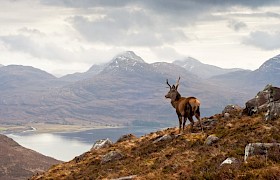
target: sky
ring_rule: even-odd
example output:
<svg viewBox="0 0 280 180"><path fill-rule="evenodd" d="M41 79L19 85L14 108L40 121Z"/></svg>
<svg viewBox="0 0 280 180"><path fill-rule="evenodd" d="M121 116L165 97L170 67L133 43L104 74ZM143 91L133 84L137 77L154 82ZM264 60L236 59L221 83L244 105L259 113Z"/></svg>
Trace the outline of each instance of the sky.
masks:
<svg viewBox="0 0 280 180"><path fill-rule="evenodd" d="M192 57L204 63L226 68L233 68L256 69L264 62L270 58L280 54L280 0L162 0L26 0L0 0L0 64L5 65L14 64L31 66L41 69L58 76L76 72L85 72L93 65L107 62L117 55L125 51L133 51L148 63L159 62L170 62L188 57Z"/></svg>

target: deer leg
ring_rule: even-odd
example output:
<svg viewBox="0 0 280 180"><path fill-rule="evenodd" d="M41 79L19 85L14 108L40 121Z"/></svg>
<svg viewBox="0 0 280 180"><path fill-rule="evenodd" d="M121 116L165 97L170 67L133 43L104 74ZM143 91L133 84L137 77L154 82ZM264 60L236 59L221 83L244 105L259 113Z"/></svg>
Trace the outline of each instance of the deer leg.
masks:
<svg viewBox="0 0 280 180"><path fill-rule="evenodd" d="M188 118L190 122L191 128L190 129L191 134L193 130L194 121L192 117L193 116L189 116Z"/></svg>
<svg viewBox="0 0 280 180"><path fill-rule="evenodd" d="M183 117L183 133L184 131L186 122L187 118L188 117Z"/></svg>
<svg viewBox="0 0 280 180"><path fill-rule="evenodd" d="M203 128L199 114L196 113L195 116L198 121L199 121L201 128L202 132L204 132Z"/></svg>
<svg viewBox="0 0 280 180"><path fill-rule="evenodd" d="M178 114L179 124L179 133L181 133L182 120L182 116L179 116Z"/></svg>

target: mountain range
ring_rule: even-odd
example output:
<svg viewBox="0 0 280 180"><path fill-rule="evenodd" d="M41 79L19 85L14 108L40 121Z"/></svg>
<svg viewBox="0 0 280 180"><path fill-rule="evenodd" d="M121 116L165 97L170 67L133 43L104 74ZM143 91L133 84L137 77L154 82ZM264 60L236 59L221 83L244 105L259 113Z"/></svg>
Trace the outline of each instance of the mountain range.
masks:
<svg viewBox="0 0 280 180"><path fill-rule="evenodd" d="M177 119L176 114L169 101L163 97L168 91L166 83L167 78L170 83L174 83L180 75L181 79L179 90L182 96L195 96L201 100L201 108L202 116L207 116L220 112L225 105L230 104L236 104L243 105L247 99L251 98L251 94L255 94L258 90L263 88L266 84L271 83L275 86L280 86L279 75L279 65L280 57L279 55L267 61L258 69L254 71L235 69L224 69L210 65L203 64L196 60L188 58L181 61L174 61L173 63L159 62L150 64L146 62L132 51L128 51L114 57L107 63L99 65L94 65L87 71L83 73L77 73L71 74L58 78L44 71L32 67L13 65L0 67L0 111L1 115L0 120L1 124L19 124L43 122L43 123L62 124L120 125L147 125L164 126L177 125ZM190 69L196 69L192 72Z"/></svg>
<svg viewBox="0 0 280 180"><path fill-rule="evenodd" d="M214 76L221 75L228 73L238 71L243 69L235 68L227 69L218 67L213 65L205 64L196 59L195 59L191 57L188 57L182 60L177 60L173 61L173 63L180 66L184 68L188 71L202 78L206 79Z"/></svg>

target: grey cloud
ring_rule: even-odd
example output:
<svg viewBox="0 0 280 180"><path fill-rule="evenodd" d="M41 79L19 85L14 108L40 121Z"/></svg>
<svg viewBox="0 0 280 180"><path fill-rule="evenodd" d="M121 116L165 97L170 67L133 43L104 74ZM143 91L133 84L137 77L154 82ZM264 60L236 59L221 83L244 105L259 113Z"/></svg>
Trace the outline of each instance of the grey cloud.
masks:
<svg viewBox="0 0 280 180"><path fill-rule="evenodd" d="M254 31L256 32L251 32L249 36L243 40L243 43L249 45L257 47L264 50L271 50L280 49L280 40L279 42L280 36L280 31L272 33L270 33L262 31Z"/></svg>
<svg viewBox="0 0 280 180"><path fill-rule="evenodd" d="M65 49L58 45L54 43L47 42L41 41L38 39L33 38L29 36L23 35L9 35L5 36L0 36L0 42L2 41L8 50L13 51L25 53L37 58L54 59L57 61L65 62L66 61L68 62L75 61L79 60L79 58L78 54L77 54Z"/></svg>
<svg viewBox="0 0 280 180"><path fill-rule="evenodd" d="M182 30L166 25L166 21L162 20L159 16L151 14L147 14L144 10L125 10L119 9L112 11L106 12L106 16L101 19L93 20L89 18L82 16L75 16L67 19L78 32L87 40L94 42L99 42L107 44L115 45L144 46L159 46L165 43L172 43L178 40L187 40L187 38Z"/></svg>
<svg viewBox="0 0 280 180"><path fill-rule="evenodd" d="M247 26L244 22L233 20L229 20L228 23L228 27L236 31L238 31L247 27Z"/></svg>

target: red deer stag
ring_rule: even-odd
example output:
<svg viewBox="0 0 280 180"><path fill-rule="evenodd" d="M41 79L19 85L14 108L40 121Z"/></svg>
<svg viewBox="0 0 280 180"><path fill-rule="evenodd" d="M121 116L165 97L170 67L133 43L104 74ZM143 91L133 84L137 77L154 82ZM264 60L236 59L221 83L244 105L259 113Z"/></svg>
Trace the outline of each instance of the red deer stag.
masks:
<svg viewBox="0 0 280 180"><path fill-rule="evenodd" d="M180 94L177 90L179 85L180 76L176 83L176 85L172 85L172 88L171 86L168 82L168 78L166 82L170 89L169 91L165 96L166 98L170 98L172 106L176 109L176 111L179 121L179 133L181 133L182 122L183 124L183 130L184 132L185 125L187 118L188 118L191 124L191 131L192 133L194 122L193 117L194 115L199 122L201 127L201 129L203 133L203 128L200 119L200 112L199 108L200 106L200 102L197 98L193 97L187 97L189 98L183 97L182 98Z"/></svg>

